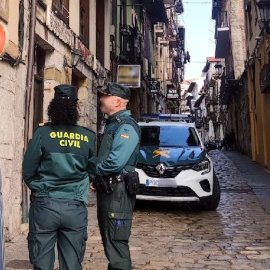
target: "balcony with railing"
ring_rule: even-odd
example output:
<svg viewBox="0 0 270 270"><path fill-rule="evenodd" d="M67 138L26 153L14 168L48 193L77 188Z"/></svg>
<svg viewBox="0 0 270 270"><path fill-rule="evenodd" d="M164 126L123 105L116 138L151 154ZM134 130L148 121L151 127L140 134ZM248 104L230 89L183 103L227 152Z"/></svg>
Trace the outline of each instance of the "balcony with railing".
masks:
<svg viewBox="0 0 270 270"><path fill-rule="evenodd" d="M234 71L231 72L223 75L221 79L220 98L221 105L228 105L229 102L232 96L237 95L239 90L243 85L243 83L241 79L235 79Z"/></svg>
<svg viewBox="0 0 270 270"><path fill-rule="evenodd" d="M154 32L156 37L163 37L165 33L164 29L164 25L161 23L157 23L159 24L155 24L154 27Z"/></svg>

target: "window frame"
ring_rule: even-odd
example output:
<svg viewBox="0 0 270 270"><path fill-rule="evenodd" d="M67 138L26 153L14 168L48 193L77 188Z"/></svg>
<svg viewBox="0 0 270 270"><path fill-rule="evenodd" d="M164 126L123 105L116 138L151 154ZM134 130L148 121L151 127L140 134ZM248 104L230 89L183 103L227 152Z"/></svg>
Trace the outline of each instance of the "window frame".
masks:
<svg viewBox="0 0 270 270"><path fill-rule="evenodd" d="M80 16L79 19L79 37L86 47L89 48L90 34L90 25L89 27L90 21L90 1L88 0L80 0L79 3L80 4L79 9ZM83 8L85 12L85 16L83 18L82 11L82 10ZM84 27L84 29L85 33L82 33L82 27Z"/></svg>
<svg viewBox="0 0 270 270"><path fill-rule="evenodd" d="M69 25L69 0L53 0L52 3L52 10L65 24Z"/></svg>

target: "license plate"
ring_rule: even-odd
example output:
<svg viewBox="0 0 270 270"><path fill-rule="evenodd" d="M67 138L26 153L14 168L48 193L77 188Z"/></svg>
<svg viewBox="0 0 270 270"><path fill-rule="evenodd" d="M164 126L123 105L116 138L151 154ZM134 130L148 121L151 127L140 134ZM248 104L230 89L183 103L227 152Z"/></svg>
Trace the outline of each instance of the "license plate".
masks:
<svg viewBox="0 0 270 270"><path fill-rule="evenodd" d="M147 179L146 182L146 186L157 187L158 187L158 180L152 179Z"/></svg>

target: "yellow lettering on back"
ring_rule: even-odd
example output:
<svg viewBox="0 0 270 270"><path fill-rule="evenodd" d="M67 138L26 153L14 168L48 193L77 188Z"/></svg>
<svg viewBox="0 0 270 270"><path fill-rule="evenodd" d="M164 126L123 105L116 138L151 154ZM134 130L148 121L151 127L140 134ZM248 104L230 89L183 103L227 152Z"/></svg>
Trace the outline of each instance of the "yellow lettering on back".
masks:
<svg viewBox="0 0 270 270"><path fill-rule="evenodd" d="M51 138L56 138L56 133L55 132L51 132L50 135Z"/></svg>
<svg viewBox="0 0 270 270"><path fill-rule="evenodd" d="M70 133L70 135L69 133L70 139L75 139L75 134L74 133Z"/></svg>
<svg viewBox="0 0 270 270"><path fill-rule="evenodd" d="M85 142L89 142L89 138L86 136L84 136L84 140Z"/></svg>
<svg viewBox="0 0 270 270"><path fill-rule="evenodd" d="M62 138L63 136L63 132L57 132L57 136L58 138Z"/></svg>
<svg viewBox="0 0 270 270"><path fill-rule="evenodd" d="M64 134L64 138L69 138L69 135L66 131Z"/></svg>
<svg viewBox="0 0 270 270"><path fill-rule="evenodd" d="M76 140L80 140L81 139L81 135L77 133L76 134L75 136Z"/></svg>
<svg viewBox="0 0 270 270"><path fill-rule="evenodd" d="M60 142L60 146L64 146L62 147L66 146L66 141L64 140L60 140L59 144Z"/></svg>
<svg viewBox="0 0 270 270"><path fill-rule="evenodd" d="M75 141L68 140L68 144L71 148L73 146Z"/></svg>

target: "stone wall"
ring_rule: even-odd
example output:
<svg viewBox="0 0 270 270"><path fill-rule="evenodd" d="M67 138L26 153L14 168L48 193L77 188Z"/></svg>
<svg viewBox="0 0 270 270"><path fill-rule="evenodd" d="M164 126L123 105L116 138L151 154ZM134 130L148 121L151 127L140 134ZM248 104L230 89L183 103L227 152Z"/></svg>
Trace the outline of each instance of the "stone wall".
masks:
<svg viewBox="0 0 270 270"><path fill-rule="evenodd" d="M244 73L243 78L243 87L240 88L236 94L232 96L228 106L228 115L227 132L234 130L236 138L236 149L241 152L251 157L251 129L250 122L249 101L248 84L247 79L247 75L248 74Z"/></svg>
<svg viewBox="0 0 270 270"><path fill-rule="evenodd" d="M19 1L6 1L9 5L9 16L6 22L9 34L9 41L7 51L10 57L10 60L0 60L0 113L1 117L0 126L0 132L1 136L0 145L0 169L2 173L3 210L4 216L5 239L9 240L18 235L22 229L22 209L21 205L22 201L22 165L24 142L24 133L25 101L26 85L28 42L29 33L28 29L29 25L29 1L24 1L24 43L23 48L19 49L18 39L19 5ZM11 59L15 60L21 60L13 63Z"/></svg>
<svg viewBox="0 0 270 270"><path fill-rule="evenodd" d="M22 64L16 67L11 67L8 63L0 62L0 113L1 117L0 126L0 132L1 136L0 145L0 168L2 172L3 190L4 222L6 239L10 239L20 233L21 227L21 222L22 214L21 210L22 194L22 176L21 172L24 142L24 130L25 100L26 66Z"/></svg>
<svg viewBox="0 0 270 270"><path fill-rule="evenodd" d="M0 129L1 138L0 143L0 169L2 173L2 180L5 232L6 240L10 240L19 234L24 227L22 224L22 164L24 149L24 130L26 79L28 59L27 56L28 51L29 19L29 10L28 1L25 1L24 38L24 46L19 64L14 66L5 61L0 61L0 116L1 114ZM79 78L78 90L80 114L80 124L96 131L97 113L97 98L94 84L96 73L103 74L103 69L90 52L84 50L85 53L84 58L75 69L64 67L64 55L70 64L71 47L59 37L45 25L46 17L46 12L39 7L38 10L38 18L36 28L36 41L40 47L46 51L44 78L44 98L43 111L44 121L47 121L47 108L54 94L53 88L57 85L63 83L71 83L72 72L76 72ZM33 116L33 99L32 97L31 114L29 115ZM32 130L32 125L30 120L30 133ZM14 18L18 24L18 18Z"/></svg>
<svg viewBox="0 0 270 270"><path fill-rule="evenodd" d="M56 85L65 83L70 84L72 81L72 73L76 74L78 81L77 90L78 88L80 119L80 124L96 131L97 115L97 95L95 87L95 75L92 68L87 65L86 61L81 60L77 67L75 68L64 67L64 56L70 64L71 53L71 49L68 44L58 38L55 33L48 31L38 20L37 25L37 30L39 42L45 48L53 48L53 50L46 50L44 77L44 105L43 110L44 122L48 122L47 111L48 106L54 95L54 88ZM94 66L97 66L96 62Z"/></svg>
<svg viewBox="0 0 270 270"><path fill-rule="evenodd" d="M235 74L235 79L240 78L245 69L246 51L245 28L244 5L244 0L234 0L230 1L230 12L229 17L230 15L231 45L231 49L233 65Z"/></svg>
<svg viewBox="0 0 270 270"><path fill-rule="evenodd" d="M245 23L244 0L227 0L224 4L224 11L223 13L225 18L228 22L230 29L230 50L226 59L226 71L229 73L234 72L235 79L241 81L241 77L243 84L237 91L228 89L230 97L228 104L228 110L225 133L230 133L232 129L235 133L236 139L236 149L250 156L251 154L251 130L250 125L249 102L248 84L247 74L245 73L246 47ZM224 23L227 23L225 20Z"/></svg>

